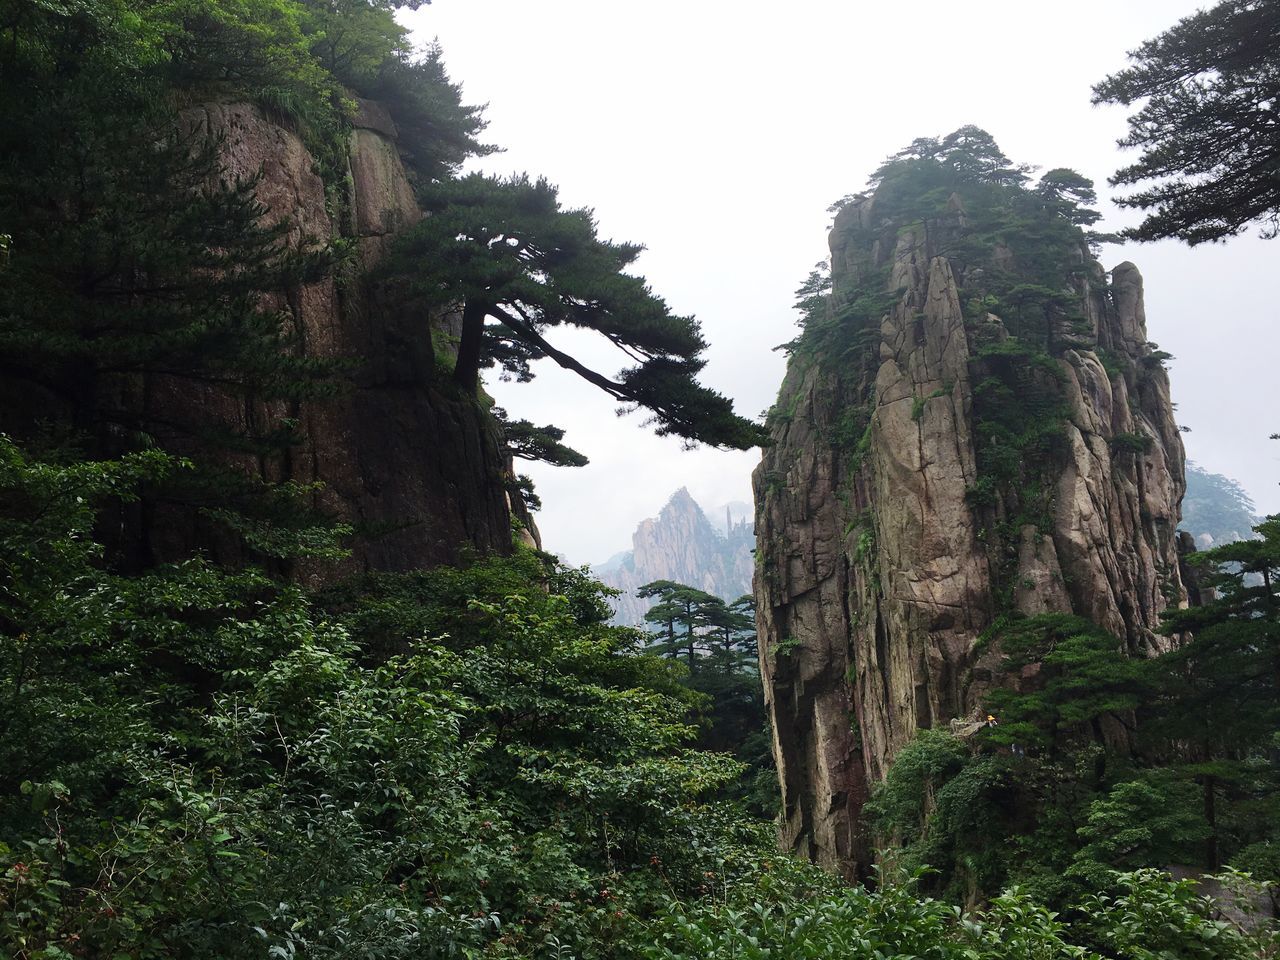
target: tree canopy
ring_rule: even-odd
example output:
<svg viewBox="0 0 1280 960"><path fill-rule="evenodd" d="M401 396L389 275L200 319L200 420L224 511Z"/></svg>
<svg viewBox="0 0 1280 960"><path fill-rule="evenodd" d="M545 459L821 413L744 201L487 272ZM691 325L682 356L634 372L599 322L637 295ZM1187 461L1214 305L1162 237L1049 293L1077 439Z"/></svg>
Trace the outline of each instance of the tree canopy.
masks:
<svg viewBox="0 0 1280 960"><path fill-rule="evenodd" d="M497 364L508 375L527 381L530 361L548 357L623 403L625 409L645 408L657 433L728 448L746 449L761 442L764 432L755 424L734 414L730 400L697 382L706 345L695 319L677 315L638 277L625 272L644 249L640 245L602 240L590 209L561 209L556 188L545 180L519 176L507 179L474 174L434 185L422 194L428 217L406 233L387 270L408 278L414 290L442 309L461 302L462 331L452 375L461 389L475 390L480 369ZM598 332L633 363L610 379L554 346L545 335L549 328L571 326Z"/></svg>
<svg viewBox="0 0 1280 960"><path fill-rule="evenodd" d="M1138 161L1117 171L1111 183L1141 188L1117 200L1118 204L1147 211L1146 220L1125 234L1140 241L1174 237L1192 245L1229 238L1255 223L1262 225L1264 236L1273 237L1280 231L1280 62L1280 6L1271 0L1227 0L1187 17L1129 54L1133 65L1107 77L1093 89L1094 103L1143 104L1129 119L1129 131L1119 146L1141 150Z"/></svg>

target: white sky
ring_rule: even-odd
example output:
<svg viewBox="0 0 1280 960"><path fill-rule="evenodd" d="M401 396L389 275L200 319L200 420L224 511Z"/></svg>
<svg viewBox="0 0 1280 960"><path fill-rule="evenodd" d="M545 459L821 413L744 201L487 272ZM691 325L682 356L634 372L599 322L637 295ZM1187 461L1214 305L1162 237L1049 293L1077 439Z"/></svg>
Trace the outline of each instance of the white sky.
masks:
<svg viewBox="0 0 1280 960"><path fill-rule="evenodd" d="M868 2L676 0L439 0L402 17L420 45L439 38L451 77L463 84L466 103L489 103L487 139L506 150L470 166L500 175L524 170L558 183L565 206L593 206L604 237L648 245L636 268L678 313L696 314L711 345L704 381L735 399L738 411L754 417L774 402L785 359L771 348L794 337L793 291L826 252L827 205L858 189L883 158L920 136L937 136L970 122L989 130L1014 161L1078 169L1105 190L1105 179L1127 158L1113 144L1125 131L1125 110L1090 106L1090 86L1124 64L1126 52L1202 5L1192 0L1078 0L1068 5L1008 0L905 0ZM1266 439L1280 428L1276 399L1277 300L1270 280L1280 245L1249 236L1192 250L1173 243L1107 248L1104 266L1132 259L1145 275L1149 336L1172 354L1173 393L1189 454L1206 468L1239 479L1264 512L1280 511L1280 442ZM526 464L546 505L538 518L547 548L575 563L596 562L630 546L631 530L683 485L704 505L750 499L749 476L760 452L682 451L679 441L656 439L637 415L618 419L608 396L543 360L534 384L489 386L513 416L560 425L592 463L578 470ZM583 333L553 331L555 342L613 375L624 359ZM1105 227L1133 222L1135 216L1104 203Z"/></svg>

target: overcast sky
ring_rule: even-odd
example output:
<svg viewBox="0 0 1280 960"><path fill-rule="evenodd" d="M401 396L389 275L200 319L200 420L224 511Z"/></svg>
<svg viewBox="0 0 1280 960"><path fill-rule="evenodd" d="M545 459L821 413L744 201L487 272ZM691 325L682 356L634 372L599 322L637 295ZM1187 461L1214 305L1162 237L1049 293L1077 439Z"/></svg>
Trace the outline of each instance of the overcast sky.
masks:
<svg viewBox="0 0 1280 960"><path fill-rule="evenodd" d="M1077 169L1100 184L1126 159L1114 145L1125 129L1125 110L1090 106L1090 86L1125 63L1125 52L1204 4L1183 0L1077 0L1069 5L1007 0L759 3L721 0L651 0L644 4L588 0L439 0L402 17L419 45L439 38L452 79L462 83L467 103L487 103L488 139L506 150L469 165L492 173L530 172L559 184L564 205L594 207L603 236L647 245L636 268L678 313L696 314L711 345L704 381L733 398L740 412L754 417L774 402L785 360L773 347L794 337L793 291L826 252L827 206L859 188L883 158L918 137L942 135L970 122L989 130L1014 161ZM1266 439L1280 428L1277 406L1277 302L1274 271L1280 245L1251 236L1193 250L1171 243L1105 248L1104 266L1132 259L1145 275L1149 336L1170 352L1173 393L1191 459L1242 482L1263 512L1280 512L1280 442ZM547 548L575 563L597 562L630 546L631 530L683 485L704 505L750 499L749 475L760 454L681 449L680 442L655 438L638 415L617 419L610 398L544 360L534 384L489 386L513 416L561 425L592 462L580 470L528 465L545 505L538 519ZM612 375L622 364L588 334L555 331L555 342ZM1104 202L1105 226L1129 224L1135 217Z"/></svg>

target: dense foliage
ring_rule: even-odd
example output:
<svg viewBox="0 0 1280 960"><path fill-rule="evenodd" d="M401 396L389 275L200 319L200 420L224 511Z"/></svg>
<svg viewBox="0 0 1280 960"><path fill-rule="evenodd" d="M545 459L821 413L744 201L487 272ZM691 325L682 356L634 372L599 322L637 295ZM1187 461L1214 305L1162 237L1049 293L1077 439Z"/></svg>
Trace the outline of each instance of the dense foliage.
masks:
<svg viewBox="0 0 1280 960"><path fill-rule="evenodd" d="M1148 212L1145 221L1125 234L1142 241L1176 237L1190 244L1227 239L1257 222L1263 225L1263 236L1274 237L1280 227L1280 130L1275 113L1280 92L1280 7L1272 0L1224 0L1186 17L1130 54L1131 66L1106 78L1094 88L1095 103L1142 104L1129 119L1129 132L1118 144L1142 151L1139 160L1115 173L1111 183L1142 188L1116 202Z"/></svg>
<svg viewBox="0 0 1280 960"><path fill-rule="evenodd" d="M1203 606L1169 612L1165 629L1180 640L1170 651L1150 659L1130 658L1115 639L1080 618L1054 614L1007 620L992 640L1001 644L1003 677L985 701L998 723L965 738L943 730L926 731L901 752L869 807L881 836L902 846L900 858L906 867L933 865L932 888L963 899L1016 882L1045 902L1061 905L1111 885L1111 870L1176 864L1211 872L1229 864L1274 885L1280 881L1280 602L1280 525L1272 518L1256 527L1256 537L1194 555L1203 585L1214 587Z"/></svg>
<svg viewBox="0 0 1280 960"><path fill-rule="evenodd" d="M196 560L125 579L102 570L91 531L95 506L181 465L159 454L64 466L31 460L5 440L2 460L5 642L0 652L6 694L0 707L4 893L0 937L23 956L114 955L262 956L271 946L316 957L439 955L502 938L536 942L548 931L578 941L579 956L603 952L614 939L619 911L644 913L674 894L693 895L760 844L759 828L713 801L716 789L738 777L739 765L725 756L688 750L687 695L663 660L638 652L636 632L604 626L610 609L584 576L530 555L334 588L316 599L251 569L228 573Z"/></svg>
<svg viewBox="0 0 1280 960"><path fill-rule="evenodd" d="M678 662L685 669L684 684L701 697L695 702L700 714L698 745L702 748L730 753L745 764L735 796L745 801L751 814L770 818L777 812L778 792L759 670L754 598L748 595L731 602L702 590L667 579L641 585L636 594L656 602L644 616L649 633L647 650Z"/></svg>
<svg viewBox="0 0 1280 960"><path fill-rule="evenodd" d="M692 697L668 660L641 651L636 631L606 626L609 605L584 575L529 553L414 574L372 576L309 596L256 570L224 571L198 559L127 578L103 569L91 525L102 501L133 498L138 485L189 466L158 453L67 465L37 461L6 441L0 447L3 698L0 704L0 939L15 957L447 957L832 957L891 950L901 956L1079 957L1082 947L1113 957L1146 958L1154 937L1163 937L1171 956L1239 958L1274 953L1272 933L1243 931L1194 898L1190 885L1150 872L1107 880L1107 893L1058 918L1025 892L996 897L986 909L964 914L897 881L855 890L773 853L764 824L718 796L742 770L728 756L690 749ZM979 827L991 812L960 794L949 800L936 800ZM1088 817L1104 841L1115 837L1104 812L1096 802ZM1150 830L1156 796L1126 822ZM968 750L948 747L952 766L965 767ZM895 771L914 768L910 750Z"/></svg>
<svg viewBox="0 0 1280 960"><path fill-rule="evenodd" d="M766 877L749 890L727 891L723 904L695 909L679 906L647 932L656 940L640 954L648 960L688 960L742 958L754 960L843 960L847 958L907 957L946 960L1069 960L1154 960L1158 958L1253 958L1273 956L1280 944L1275 933L1266 929L1253 931L1215 916L1188 881L1176 881L1156 869L1118 875L1114 894L1093 895L1079 903L1073 924L1016 888L994 897L984 909L969 911L920 895L912 882L883 876L876 892L824 883L809 875L801 886L789 877Z"/></svg>
<svg viewBox="0 0 1280 960"><path fill-rule="evenodd" d="M19 960L72 958L801 957L864 955L1043 957L1183 955L1227 960L1276 950L1269 933L1242 934L1179 884L1152 872L1106 879L1113 892L1083 904L1070 927L1016 891L966 915L897 882L856 891L772 853L768 824L742 804L744 764L724 752L759 715L745 605L710 605L689 622L694 653L679 665L638 631L608 626L609 604L586 575L526 550L427 571L365 575L306 589L288 560L341 556L345 530L312 511L308 486L281 481L269 458L295 442L300 401L341 387L343 365L306 359L283 303L316 276L345 277L351 253L337 237L292 237L289 223L266 223L253 180L222 177L217 144L183 110L208 101L249 100L302 133L339 211L352 93L378 96L393 112L425 198L474 193L437 208L439 224L489 220L490 206L528 200L538 230L511 245L508 227L435 238L460 267L436 301L511 306L510 325L478 353L521 377L530 358L557 355L532 334L561 322L587 324L643 358L613 386L658 416L659 430L742 447L755 431L695 381L702 341L694 323L671 316L637 279L621 273L637 249L599 241L586 211L561 211L545 184L451 179L484 125L445 74L437 50L415 60L386 0L169 0L0 3L0 416L22 428L0 434L0 949ZM1272 601L1227 587L1194 656L1257 668L1254 649L1221 641ZM201 525L196 548L174 558L149 551L139 528L173 506ZM163 397L199 391L265 413L264 419L173 422ZM1270 809L1248 746L1216 780L1259 801L1225 847L1255 836ZM508 420L501 424L516 455L579 462L558 428ZM1140 785L1113 792L1087 817L1099 845L1109 841L1108 817L1155 823ZM1115 697L1079 708L1066 682L1047 704L1008 705L1031 725L1115 707ZM1039 203L1078 225L1080 181L1065 174L1044 177ZM996 180L1011 176L979 141L970 158ZM1008 293L1029 307L1027 338L1052 302ZM1107 646L1086 635L1063 656L1105 656ZM1272 715L1249 711L1233 733L1255 735ZM1271 577L1273 552L1232 560ZM967 769L966 752L946 743L942 769ZM1099 855L1098 864L1144 858L1126 850ZM1248 849L1265 871L1270 849L1263 840ZM1059 730L1036 742L1045 750L1073 735Z"/></svg>

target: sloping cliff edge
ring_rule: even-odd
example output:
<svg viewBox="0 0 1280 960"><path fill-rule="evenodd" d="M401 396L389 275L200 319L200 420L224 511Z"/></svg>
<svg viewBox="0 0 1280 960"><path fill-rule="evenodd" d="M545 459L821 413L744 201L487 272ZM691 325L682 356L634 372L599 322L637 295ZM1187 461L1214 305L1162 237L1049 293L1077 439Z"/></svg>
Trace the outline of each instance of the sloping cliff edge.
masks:
<svg viewBox="0 0 1280 960"><path fill-rule="evenodd" d="M860 813L870 790L914 732L972 714L992 681L1000 654L982 636L1002 615L1065 611L1085 616L1123 640L1134 656L1166 643L1155 631L1161 610L1186 601L1179 573L1176 529L1184 486L1184 453L1172 412L1167 375L1147 339L1141 275L1130 262L1114 267L1109 280L1082 240L1073 255L1080 315L1068 330L1047 331L1052 346L1041 369L1013 370L1017 383L1053 382L1061 405L1035 520L1013 502L1020 494L991 490L983 480L975 407L1010 336L1000 315L973 309L983 270L1017 268L1017 243L964 259L948 254L965 230L964 207L954 196L946 222L885 226L872 196L843 208L830 235L833 304L876 290L892 303L867 330L866 359L794 353L775 410L771 445L755 473L757 556L755 579L762 669L782 793L781 845L847 876L866 870L871 851ZM1015 390L1007 404L1032 403Z"/></svg>

